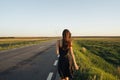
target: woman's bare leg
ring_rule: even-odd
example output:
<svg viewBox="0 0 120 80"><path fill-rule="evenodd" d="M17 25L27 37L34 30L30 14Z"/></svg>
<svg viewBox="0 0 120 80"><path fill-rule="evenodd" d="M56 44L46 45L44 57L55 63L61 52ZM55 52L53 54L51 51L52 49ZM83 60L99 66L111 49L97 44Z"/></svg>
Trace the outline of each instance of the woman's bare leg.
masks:
<svg viewBox="0 0 120 80"><path fill-rule="evenodd" d="M65 80L69 80L69 77L66 77Z"/></svg>

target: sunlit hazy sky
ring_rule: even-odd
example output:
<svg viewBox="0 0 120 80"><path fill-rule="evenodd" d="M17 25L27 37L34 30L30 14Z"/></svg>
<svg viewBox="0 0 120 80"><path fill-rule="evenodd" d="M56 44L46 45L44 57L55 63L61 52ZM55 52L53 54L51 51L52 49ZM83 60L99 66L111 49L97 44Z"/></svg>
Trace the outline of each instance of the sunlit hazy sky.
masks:
<svg viewBox="0 0 120 80"><path fill-rule="evenodd" d="M120 36L120 0L0 0L0 37L9 36L61 36L62 31L66 28L70 30L73 36Z"/></svg>

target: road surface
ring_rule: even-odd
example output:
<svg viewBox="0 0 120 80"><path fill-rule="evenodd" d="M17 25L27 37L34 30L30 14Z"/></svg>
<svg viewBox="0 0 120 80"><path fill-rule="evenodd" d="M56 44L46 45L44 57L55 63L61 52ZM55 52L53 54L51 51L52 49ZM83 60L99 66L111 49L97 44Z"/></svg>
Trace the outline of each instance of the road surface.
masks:
<svg viewBox="0 0 120 80"><path fill-rule="evenodd" d="M57 66L57 62L58 62L57 60L58 58L56 54L55 53L55 41L48 41L50 42L45 42L37 45L29 46L16 49L14 49L6 51L1 51L0 54L0 80L56 80Z"/></svg>

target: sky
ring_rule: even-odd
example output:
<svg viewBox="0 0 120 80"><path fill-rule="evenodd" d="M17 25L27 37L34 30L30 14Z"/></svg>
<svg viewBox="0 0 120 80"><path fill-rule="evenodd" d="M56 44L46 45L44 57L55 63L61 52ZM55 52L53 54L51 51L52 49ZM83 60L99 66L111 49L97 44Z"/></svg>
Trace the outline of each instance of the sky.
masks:
<svg viewBox="0 0 120 80"><path fill-rule="evenodd" d="M65 29L69 29L72 34L72 36L120 36L120 0L0 0L0 37L9 37L13 36L17 37L28 36L26 37L33 36L61 36L63 30Z"/></svg>

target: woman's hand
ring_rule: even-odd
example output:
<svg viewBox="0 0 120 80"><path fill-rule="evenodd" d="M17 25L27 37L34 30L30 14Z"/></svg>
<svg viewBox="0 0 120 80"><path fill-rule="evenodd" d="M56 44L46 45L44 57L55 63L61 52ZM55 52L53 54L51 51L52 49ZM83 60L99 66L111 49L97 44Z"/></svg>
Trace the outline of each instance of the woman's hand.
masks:
<svg viewBox="0 0 120 80"><path fill-rule="evenodd" d="M75 65L75 70L78 70L79 68L79 67L76 63Z"/></svg>

